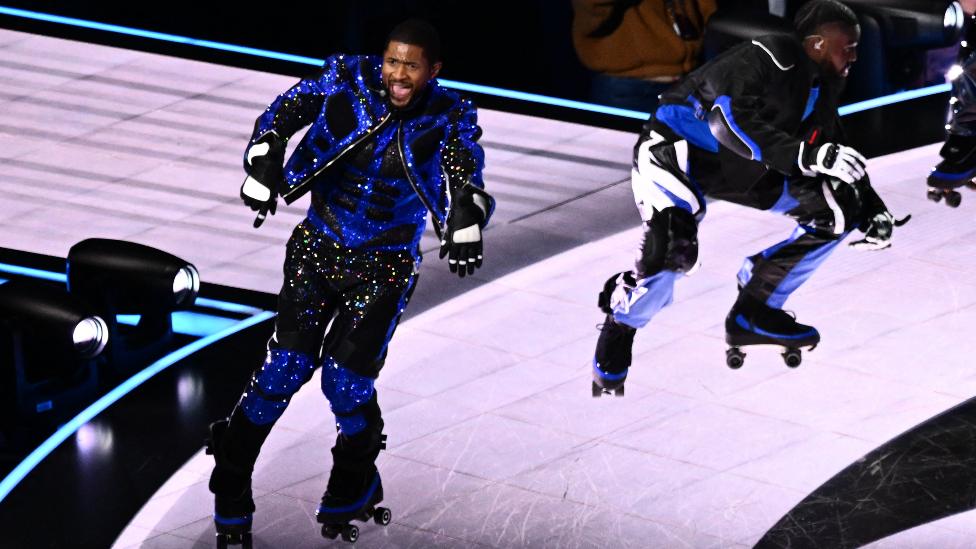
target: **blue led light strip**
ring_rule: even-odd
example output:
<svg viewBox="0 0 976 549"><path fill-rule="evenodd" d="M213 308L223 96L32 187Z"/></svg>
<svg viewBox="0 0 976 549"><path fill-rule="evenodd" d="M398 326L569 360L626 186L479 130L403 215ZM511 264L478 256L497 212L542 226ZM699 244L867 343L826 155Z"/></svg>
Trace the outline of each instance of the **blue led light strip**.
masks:
<svg viewBox="0 0 976 549"><path fill-rule="evenodd" d="M67 276L66 274L24 267L8 264L0 263L0 272L37 278L51 281L67 283Z"/></svg>
<svg viewBox="0 0 976 549"><path fill-rule="evenodd" d="M0 6L1 14L98 30L226 51L317 66L322 66L325 60L316 58L289 54L267 50L144 30L74 18ZM648 118L648 113L577 101L570 100L494 87L441 79L439 82L446 87L472 92L588 111L645 120Z"/></svg>
<svg viewBox="0 0 976 549"><path fill-rule="evenodd" d="M178 361L211 344L274 316L273 312L265 311L238 322L219 332L198 340L167 355L144 369L124 382L92 404L59 429L39 446L0 482L0 503L16 487L21 480L35 468L37 464L51 453L65 440L74 434L80 427L147 380Z"/></svg>
<svg viewBox="0 0 976 549"><path fill-rule="evenodd" d="M0 14L123 34L262 57L318 66L322 66L325 60L315 58L187 37L80 19L0 6ZM646 120L650 114L644 112L624 109L483 85L462 82L444 79L439 79L440 83L446 87L482 94L581 110L642 120ZM949 83L901 92L844 106L839 109L841 116L924 96L950 91Z"/></svg>
<svg viewBox="0 0 976 549"><path fill-rule="evenodd" d="M566 99L482 85L462 82L445 79L438 79L439 83L447 87L465 91L513 99L570 108L643 120L648 120L649 113Z"/></svg>
<svg viewBox="0 0 976 549"><path fill-rule="evenodd" d="M947 83L917 89L904 91L851 104L840 107L838 111L841 116L913 99L925 96L951 92L951 85Z"/></svg>
<svg viewBox="0 0 976 549"><path fill-rule="evenodd" d="M247 314L255 314L262 311L262 309L252 306L229 302L222 301L206 298L202 298L198 297L194 302L195 305L229 312Z"/></svg>
<svg viewBox="0 0 976 549"><path fill-rule="evenodd" d="M74 26L178 43L264 57L320 66L325 62L319 59L304 56L294 55L206 40L197 39L165 33L149 31L122 26L25 10L0 6L0 14Z"/></svg>

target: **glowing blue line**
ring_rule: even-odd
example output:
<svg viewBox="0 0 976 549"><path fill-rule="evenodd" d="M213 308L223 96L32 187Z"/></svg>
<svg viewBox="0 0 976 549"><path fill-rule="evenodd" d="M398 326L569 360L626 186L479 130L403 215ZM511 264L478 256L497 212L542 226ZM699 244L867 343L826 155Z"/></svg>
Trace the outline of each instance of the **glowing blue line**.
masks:
<svg viewBox="0 0 976 549"><path fill-rule="evenodd" d="M0 13L13 16L129 35L256 56L282 60L317 66L322 66L326 60L267 50L187 37L80 19L0 6ZM582 110L644 120L648 118L648 113L565 99L483 85L440 79L439 82L446 87L478 93Z"/></svg>
<svg viewBox="0 0 976 549"><path fill-rule="evenodd" d="M319 66L323 65L324 60L303 56L288 54L261 49L241 46L206 40L197 39L165 33L144 30L86 20L0 6L0 14L68 25L153 39L232 52L277 59Z"/></svg>
<svg viewBox="0 0 976 549"><path fill-rule="evenodd" d="M196 341L163 357L130 378L96 401L60 428L32 452L12 471L0 482L0 502L46 457L52 452L65 440L76 433L80 427L147 380L171 365L197 351L213 343L274 316L271 311L264 311L239 322L224 330Z"/></svg>
<svg viewBox="0 0 976 549"><path fill-rule="evenodd" d="M47 280L67 283L67 276L64 274L13 265L0 263L0 272L7 272L5 273L27 276Z"/></svg>
<svg viewBox="0 0 976 549"><path fill-rule="evenodd" d="M198 297L193 304L204 307L231 312L247 314L255 314L262 311L262 309L246 305L241 304Z"/></svg>
<svg viewBox="0 0 976 549"><path fill-rule="evenodd" d="M612 107L590 103L553 97L483 85L462 82L444 79L438 79L439 83L447 87L465 91L509 98L589 111L644 120L648 119L649 113L627 109Z"/></svg>
<svg viewBox="0 0 976 549"><path fill-rule="evenodd" d="M904 91L843 106L837 109L841 116L892 104L917 98L951 91L951 85L947 83L917 89Z"/></svg>
<svg viewBox="0 0 976 549"><path fill-rule="evenodd" d="M237 320L230 318L217 316L188 311L176 311L171 314L172 328L173 333L203 337L216 333L234 324ZM127 314L125 315L117 315L116 319L118 323L132 326L136 326L140 322L141 315L135 314Z"/></svg>
<svg viewBox="0 0 976 549"><path fill-rule="evenodd" d="M188 37L80 19L0 6L0 14L117 33L256 56L319 66L324 65L324 60L315 58ZM644 120L650 117L648 113L596 104L489 86L443 79L439 79L440 83L446 87L472 92L611 115ZM897 93L840 107L839 111L842 116L848 114L928 95L950 91L949 83Z"/></svg>

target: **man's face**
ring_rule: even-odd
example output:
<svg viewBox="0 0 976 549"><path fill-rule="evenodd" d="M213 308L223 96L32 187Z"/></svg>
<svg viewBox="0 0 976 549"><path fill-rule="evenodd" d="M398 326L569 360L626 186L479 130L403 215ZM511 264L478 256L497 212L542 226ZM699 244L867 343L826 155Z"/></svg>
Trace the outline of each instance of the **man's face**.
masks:
<svg viewBox="0 0 976 549"><path fill-rule="evenodd" d="M851 66L857 59L856 49L860 35L860 26L850 26L838 24L827 24L820 27L818 35L811 38L814 42L813 59L819 64L822 70L829 74L843 78L847 77Z"/></svg>
<svg viewBox="0 0 976 549"><path fill-rule="evenodd" d="M383 83L393 106L399 108L405 107L421 94L430 80L436 77L441 67L440 61L431 65L427 59L421 47L396 41L390 41L384 53L382 72Z"/></svg>

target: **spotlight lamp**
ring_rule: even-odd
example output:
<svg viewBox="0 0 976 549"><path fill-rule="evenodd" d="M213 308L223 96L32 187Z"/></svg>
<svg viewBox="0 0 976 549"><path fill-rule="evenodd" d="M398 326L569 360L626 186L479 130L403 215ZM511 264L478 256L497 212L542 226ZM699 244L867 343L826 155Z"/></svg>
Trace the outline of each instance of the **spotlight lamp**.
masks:
<svg viewBox="0 0 976 549"><path fill-rule="evenodd" d="M99 307L109 309L115 314L140 313L166 313L190 307L194 302L199 291L200 277L195 266L171 254L148 246L125 241L93 238L79 242L70 249L67 260L68 286L71 293L82 296Z"/></svg>
<svg viewBox="0 0 976 549"><path fill-rule="evenodd" d="M40 346L44 351L55 353L66 359L90 359L100 355L107 345L109 337L108 325L104 319L92 313L92 309L76 297L65 292L48 286L13 281L0 286L0 321L6 330L21 332L25 336L45 343ZM57 370L58 365L50 365Z"/></svg>
<svg viewBox="0 0 976 549"><path fill-rule="evenodd" d="M959 40L965 19L963 10L959 2L954 0L845 0L859 15L868 15L876 19L884 31L885 39L885 46L894 48L907 47L937 48L951 46Z"/></svg>
<svg viewBox="0 0 976 549"><path fill-rule="evenodd" d="M70 249L67 258L67 274L69 291L92 305L107 321L114 340L109 359L110 369L119 374L124 374L133 368L142 366L161 355L172 341L172 311L190 308L197 298L200 286L200 275L192 264L169 253L147 246L125 241L93 238L79 242ZM139 320L135 327L119 326L117 315L138 315Z"/></svg>
<svg viewBox="0 0 976 549"><path fill-rule="evenodd" d="M11 427L10 421L14 420L29 424L35 419L60 417L61 413L84 401L97 389L97 366L110 339L110 330L107 322L76 296L72 296L61 287L30 281L16 280L0 285L0 406L4 411L0 416L0 423L5 429Z"/></svg>

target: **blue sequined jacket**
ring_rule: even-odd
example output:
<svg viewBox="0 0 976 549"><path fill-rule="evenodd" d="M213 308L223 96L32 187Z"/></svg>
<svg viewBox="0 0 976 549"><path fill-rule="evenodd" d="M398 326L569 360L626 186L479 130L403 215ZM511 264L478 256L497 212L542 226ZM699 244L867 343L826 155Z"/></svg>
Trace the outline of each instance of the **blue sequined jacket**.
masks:
<svg viewBox="0 0 976 549"><path fill-rule="evenodd" d="M285 165L286 188L280 192L286 203L291 203L308 191L314 178L334 164L359 143L389 124L398 124L397 141L410 183L434 218L439 237L446 221L453 191L465 185L472 185L480 190L484 187L482 176L484 153L477 141L481 135L475 104L433 81L429 84L427 99L418 115L405 118L395 117L386 99L381 77L382 59L378 56L353 56L340 54L329 57L317 77L303 79L278 97L257 120L251 143L272 131L285 141L306 125L311 126ZM482 226L489 220L495 202L482 191L490 204Z"/></svg>

